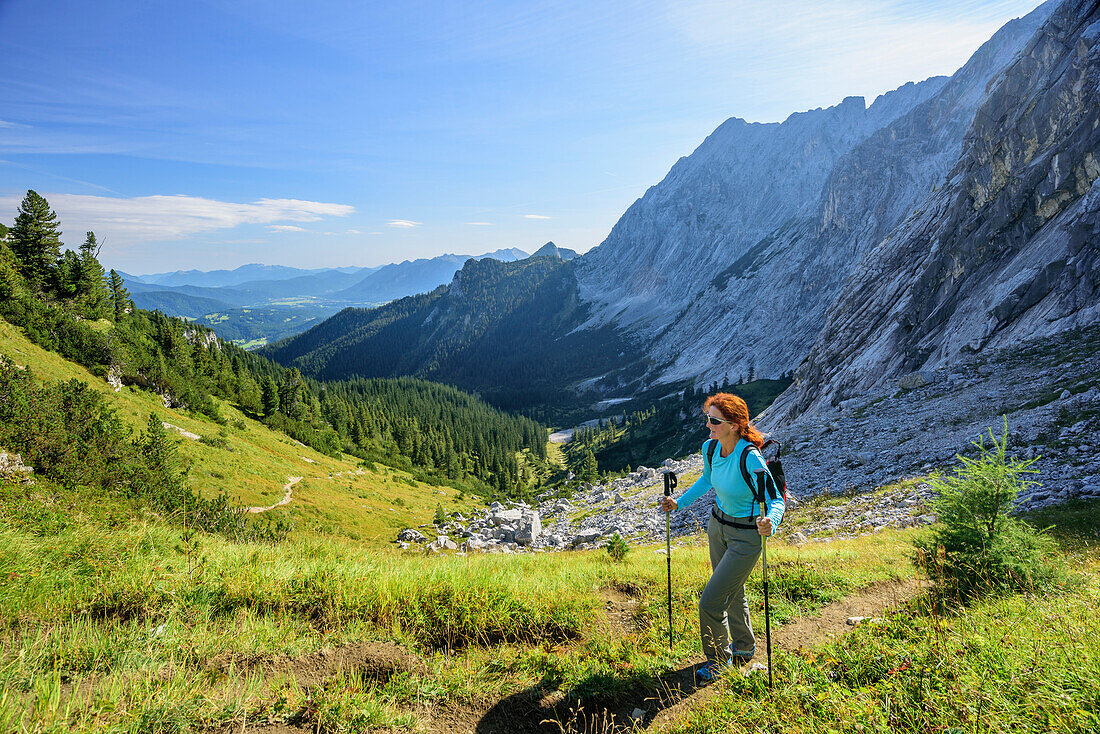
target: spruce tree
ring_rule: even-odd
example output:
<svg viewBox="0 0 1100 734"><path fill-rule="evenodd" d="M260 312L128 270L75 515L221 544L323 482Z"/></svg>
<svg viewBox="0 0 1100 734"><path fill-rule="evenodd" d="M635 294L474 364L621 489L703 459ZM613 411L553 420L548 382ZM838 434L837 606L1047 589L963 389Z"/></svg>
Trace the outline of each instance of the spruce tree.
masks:
<svg viewBox="0 0 1100 734"><path fill-rule="evenodd" d="M131 306L130 296L129 292L124 288L124 279L113 269L111 269L109 279L110 299L113 307L114 321L119 322Z"/></svg>
<svg viewBox="0 0 1100 734"><path fill-rule="evenodd" d="M86 240L80 247L80 274L77 286L77 297L83 308L86 317L99 320L107 315L108 307L108 295L105 284L105 273L104 269L98 260L100 245L97 241L94 232L88 231L86 235Z"/></svg>
<svg viewBox="0 0 1100 734"><path fill-rule="evenodd" d="M275 414L279 410L280 404L279 392L271 375L266 375L263 381L262 390L262 394L263 412L265 417L269 417Z"/></svg>
<svg viewBox="0 0 1100 734"><path fill-rule="evenodd" d="M593 453L590 448L585 453L577 476L583 481L588 482L596 482L599 478L598 463Z"/></svg>
<svg viewBox="0 0 1100 734"><path fill-rule="evenodd" d="M13 227L10 232L11 248L18 260L20 271L34 290L42 290L50 281L56 268L61 246L59 224L56 214L51 210L47 201L33 190L29 190L22 202Z"/></svg>

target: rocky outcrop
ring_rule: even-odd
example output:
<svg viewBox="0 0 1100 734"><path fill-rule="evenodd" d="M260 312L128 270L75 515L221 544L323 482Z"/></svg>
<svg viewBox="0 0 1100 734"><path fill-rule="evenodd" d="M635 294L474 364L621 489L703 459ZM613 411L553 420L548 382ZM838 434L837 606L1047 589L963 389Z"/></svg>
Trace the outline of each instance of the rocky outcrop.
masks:
<svg viewBox="0 0 1100 734"><path fill-rule="evenodd" d="M0 452L0 480L9 482L13 484L33 484L33 467L28 466L23 463L21 455L16 453Z"/></svg>
<svg viewBox="0 0 1100 734"><path fill-rule="evenodd" d="M995 81L967 133L963 153L942 188L931 194L915 213L870 252L829 311L824 329L795 375L795 384L767 413L777 423L827 404L833 406L911 371L945 369L965 356L1100 321L1100 189L1094 184L1100 174L1100 14L1094 3L1066 2L1052 15L1008 68Z"/></svg>
<svg viewBox="0 0 1100 734"><path fill-rule="evenodd" d="M1009 23L975 53L965 66L949 79L928 80L909 92L904 104L894 103L890 114L875 114L876 108L891 101L882 98L866 110L865 133L837 157L796 216L788 217L737 255L730 253L725 266L687 272L681 287L690 292L688 281L707 285L690 299L671 327L658 339L654 352L677 356L654 372L661 381L689 378L699 383L750 375L774 376L797 367L811 349L831 304L849 289L846 282L866 255L920 206L943 183L962 152L964 137L988 87L1035 31L1049 10L1041 9L1022 19ZM802 168L775 168L772 174L804 177Z"/></svg>

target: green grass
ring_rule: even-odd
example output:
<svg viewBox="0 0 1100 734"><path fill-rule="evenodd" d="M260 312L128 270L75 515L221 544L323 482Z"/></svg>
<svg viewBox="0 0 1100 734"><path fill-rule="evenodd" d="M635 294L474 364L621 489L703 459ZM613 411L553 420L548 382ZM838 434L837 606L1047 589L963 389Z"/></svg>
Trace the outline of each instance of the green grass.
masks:
<svg viewBox="0 0 1100 734"><path fill-rule="evenodd" d="M700 653L695 604L710 572L704 537L673 548L675 649L668 652L664 559L656 545L635 545L622 563L612 562L605 552L434 557L372 550L340 537L295 536L278 546L235 544L207 535L186 543L182 529L148 518L70 512L60 525L46 512L12 512L13 498L0 498L0 637L0 730L194 731L268 718L326 731L425 730L424 712L481 707L525 690L614 706ZM720 681L717 697L679 723L679 731L847 731L857 721L867 730L942 731L960 721L967 732L979 721L990 730L1085 730L1096 694L1098 561L1095 552L1096 508L1086 503L1072 510L1064 541L1078 569L1074 581L1048 596L1008 595L943 618L919 605L816 651L777 656L777 688L768 692L756 678ZM888 530L858 539L795 547L778 540L770 542L772 625L814 614L822 605L872 584L913 576L910 542L917 530ZM323 684L302 684L280 671L247 670L225 676L214 663L303 654L361 640L394 640L425 660L425 672L369 681L350 669ZM605 598L625 593L636 602L628 620L616 622L605 615ZM753 615L762 615L759 573L748 582ZM973 705L984 700L981 719Z"/></svg>
<svg viewBox="0 0 1100 734"><path fill-rule="evenodd" d="M1084 570L1081 588L1059 594L1015 595L986 600L952 617L940 618L918 605L879 622L862 627L839 641L800 655L783 655L777 660L775 689L767 690L763 676L728 678L719 684L719 695L672 731L688 732L780 730L795 733L850 731L873 732L1088 732L1100 729L1100 618L1095 614L1099 588L1095 561Z"/></svg>
<svg viewBox="0 0 1100 734"><path fill-rule="evenodd" d="M598 686L605 696L621 695L698 652L694 603L710 572L703 545L676 548L675 616L678 642L672 658L667 651L663 560L652 547L636 546L622 563L612 563L604 552L438 558L364 550L361 545L337 538L294 537L277 546L235 544L205 535L187 543L182 529L148 518L112 519L76 511L62 528L32 513L4 514L0 532L0 618L0 682L8 695L0 704L0 723L13 728L142 730L164 726L184 731L260 715L327 724L332 732L364 725L405 726L409 709L427 697L439 705L466 705L540 684L577 695ZM359 681L347 688L303 689L274 675L227 681L209 674L210 661L298 654L365 638L395 640L429 660L429 676L414 685L401 677L383 684ZM776 541L770 550L777 572L773 598L776 621L807 613L852 588L908 573L905 543L899 537L878 537L860 552L843 544L799 550ZM610 625L602 610L608 589L628 590L638 602L630 630ZM749 590L759 602L759 582L754 577ZM96 695L72 696L95 688Z"/></svg>

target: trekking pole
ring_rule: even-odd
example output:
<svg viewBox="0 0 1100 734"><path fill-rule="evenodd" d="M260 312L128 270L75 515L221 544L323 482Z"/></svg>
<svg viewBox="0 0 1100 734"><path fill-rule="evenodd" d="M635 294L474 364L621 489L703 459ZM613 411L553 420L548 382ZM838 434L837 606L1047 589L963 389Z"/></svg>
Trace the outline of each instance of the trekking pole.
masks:
<svg viewBox="0 0 1100 734"><path fill-rule="evenodd" d="M670 517L671 513L666 510L666 554L667 576L667 601L669 625L669 649L672 653L674 641L673 634L672 611L671 566L671 553L670 546L671 540ZM666 472L664 475L664 494L666 498L671 497L671 492L677 485L676 476L674 472Z"/></svg>
<svg viewBox="0 0 1100 734"><path fill-rule="evenodd" d="M765 607L765 629L768 666L768 685L770 689L773 685L772 660L772 652L770 638L770 612L767 557L766 555L767 535L762 535L762 566ZM758 497L760 505L761 517L767 517L766 492L767 472L758 469L755 473L757 484Z"/></svg>

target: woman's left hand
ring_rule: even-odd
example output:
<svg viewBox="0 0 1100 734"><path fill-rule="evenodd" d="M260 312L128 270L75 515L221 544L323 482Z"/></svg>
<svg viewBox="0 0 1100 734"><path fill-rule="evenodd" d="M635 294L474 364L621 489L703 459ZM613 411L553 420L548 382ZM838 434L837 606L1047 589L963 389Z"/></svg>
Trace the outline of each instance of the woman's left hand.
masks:
<svg viewBox="0 0 1100 734"><path fill-rule="evenodd" d="M762 536L769 536L773 533L772 522L770 518L766 516L756 518L756 523L758 531Z"/></svg>

